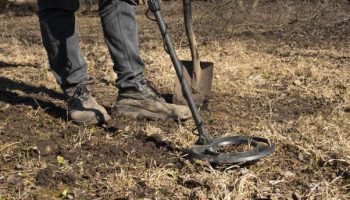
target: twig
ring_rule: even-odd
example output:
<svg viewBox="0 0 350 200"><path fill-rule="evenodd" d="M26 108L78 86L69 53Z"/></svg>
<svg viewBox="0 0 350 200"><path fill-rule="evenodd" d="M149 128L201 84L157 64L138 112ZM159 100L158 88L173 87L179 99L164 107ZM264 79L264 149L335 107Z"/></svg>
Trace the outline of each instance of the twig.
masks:
<svg viewBox="0 0 350 200"><path fill-rule="evenodd" d="M7 148L8 148L16 144L19 144L21 142L15 142L11 144L9 144L5 146L0 149L0 152L6 149Z"/></svg>

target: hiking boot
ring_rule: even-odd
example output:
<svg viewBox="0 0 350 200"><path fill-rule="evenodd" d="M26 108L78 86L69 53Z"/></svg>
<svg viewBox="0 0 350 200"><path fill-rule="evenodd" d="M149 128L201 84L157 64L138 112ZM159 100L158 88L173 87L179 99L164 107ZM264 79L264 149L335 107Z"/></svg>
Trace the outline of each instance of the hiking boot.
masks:
<svg viewBox="0 0 350 200"><path fill-rule="evenodd" d="M119 91L119 95L117 100L116 107L118 113L135 118L142 117L150 119L171 119L180 121L185 120L191 117L190 109L186 106L171 104L166 102L155 89L151 86L149 81L145 80L138 84L138 89L134 90Z"/></svg>
<svg viewBox="0 0 350 200"><path fill-rule="evenodd" d="M110 120L110 116L107 113L106 109L102 106L98 104L94 97L92 97L90 90L86 84L82 84L65 90L65 94L70 98L67 100L68 104L68 110L69 118L74 122L81 125L93 125L102 124Z"/></svg>

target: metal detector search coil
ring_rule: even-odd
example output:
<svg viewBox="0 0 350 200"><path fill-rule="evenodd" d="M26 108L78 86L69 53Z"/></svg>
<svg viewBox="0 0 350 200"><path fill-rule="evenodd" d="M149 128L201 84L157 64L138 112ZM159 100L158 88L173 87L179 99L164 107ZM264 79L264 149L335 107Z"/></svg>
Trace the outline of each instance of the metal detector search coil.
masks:
<svg viewBox="0 0 350 200"><path fill-rule="evenodd" d="M212 143L209 145L195 145L190 148L189 153L192 157L196 159L205 160L212 163L230 164L235 163L241 163L246 162L255 161L272 154L275 148L275 144L271 144L267 139L259 137L239 136L232 136L226 137L213 139ZM217 150L226 145L248 145L253 148L250 151L222 153Z"/></svg>
<svg viewBox="0 0 350 200"><path fill-rule="evenodd" d="M275 144L270 144L267 139L258 137L236 136L213 139L207 132L204 127L204 124L199 114L191 93L183 75L183 66L177 56L170 37L167 31L167 26L164 21L160 12L160 5L158 0L148 0L149 10L154 14L166 47L167 52L170 56L182 89L183 94L191 111L194 122L198 131L198 140L195 146L192 147L189 154L196 159L206 160L213 163L234 163L252 161L257 160L271 154L275 148ZM240 144L247 144L254 147L252 151L231 153L222 153L218 151L220 147L231 144L239 145Z"/></svg>

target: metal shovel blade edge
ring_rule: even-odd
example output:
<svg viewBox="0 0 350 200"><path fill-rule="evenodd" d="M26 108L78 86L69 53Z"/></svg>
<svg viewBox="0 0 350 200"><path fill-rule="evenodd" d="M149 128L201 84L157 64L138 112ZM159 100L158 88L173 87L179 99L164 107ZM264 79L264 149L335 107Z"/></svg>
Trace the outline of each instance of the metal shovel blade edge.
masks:
<svg viewBox="0 0 350 200"><path fill-rule="evenodd" d="M193 62L189 61L185 60L187 61L181 61L182 65L182 76L185 80L191 91L193 99L194 99L196 106L201 106L204 102L208 102L210 97L211 97L211 91L213 76L214 63L210 62L200 62L200 78L198 82L197 81L198 85L194 88L199 88L196 92L192 90L193 86ZM172 100L174 104L183 105L187 105L187 101L184 97L179 79L175 79L175 86L173 95Z"/></svg>

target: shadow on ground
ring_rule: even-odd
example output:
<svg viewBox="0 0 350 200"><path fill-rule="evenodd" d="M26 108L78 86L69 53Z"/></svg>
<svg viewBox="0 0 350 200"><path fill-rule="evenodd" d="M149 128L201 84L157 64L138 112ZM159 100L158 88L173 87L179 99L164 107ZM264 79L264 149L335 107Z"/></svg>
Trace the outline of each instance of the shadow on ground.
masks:
<svg viewBox="0 0 350 200"><path fill-rule="evenodd" d="M39 107L44 108L45 112L56 118L60 118L65 119L66 111L61 107L57 105L52 102L53 99L60 100L64 100L64 95L55 91L42 86L38 87L32 86L26 83L20 82L16 82L4 77L0 77L0 86L1 84L0 93L0 101L7 103L11 105L25 105L30 106L36 109ZM26 94L22 95L13 91L20 91Z"/></svg>

